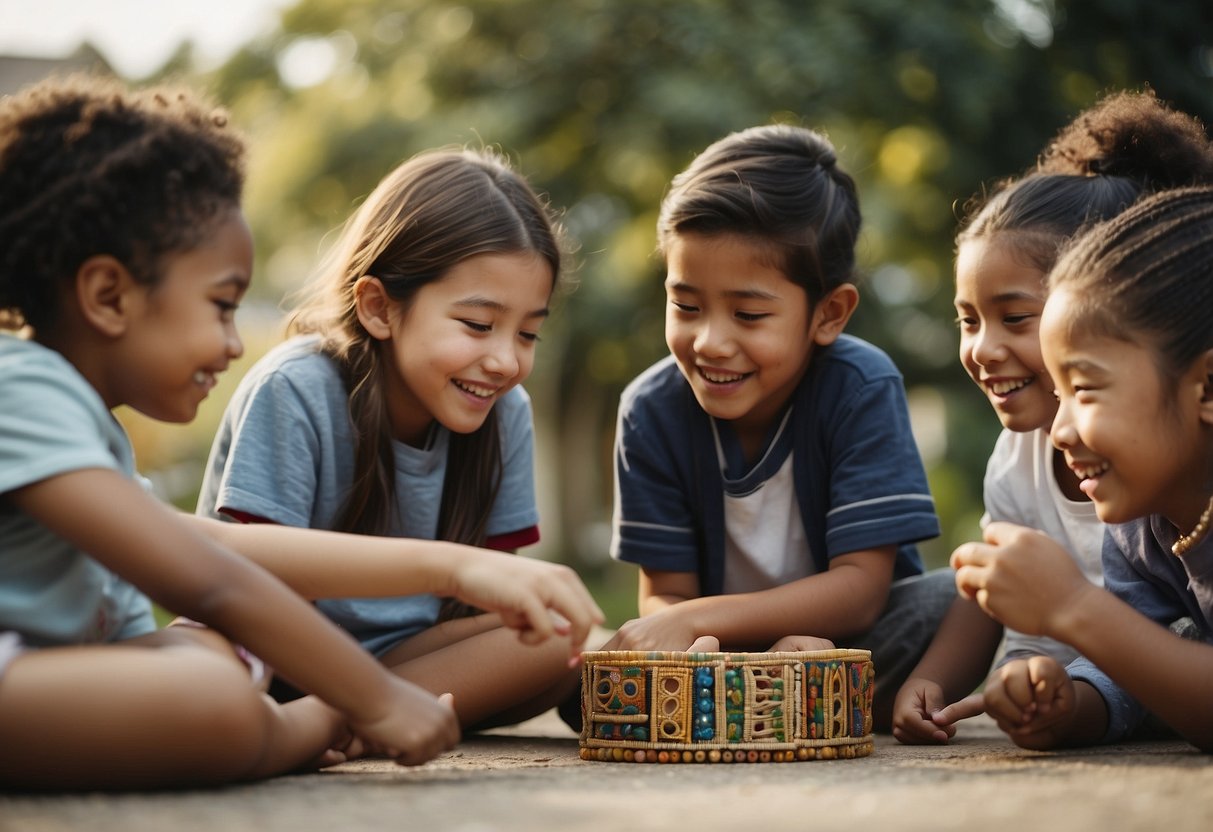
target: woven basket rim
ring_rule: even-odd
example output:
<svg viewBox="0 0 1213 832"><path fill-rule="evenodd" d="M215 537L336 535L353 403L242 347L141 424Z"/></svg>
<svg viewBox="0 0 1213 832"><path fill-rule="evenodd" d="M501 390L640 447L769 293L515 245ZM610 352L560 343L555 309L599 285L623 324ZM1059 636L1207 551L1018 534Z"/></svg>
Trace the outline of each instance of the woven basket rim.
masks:
<svg viewBox="0 0 1213 832"><path fill-rule="evenodd" d="M582 653L583 662L592 663L629 662L633 663L649 661L696 663L727 662L788 662L844 660L860 661L871 660L871 651L857 648L836 648L827 650L767 652L722 651L718 652L646 651L611 650L587 651Z"/></svg>

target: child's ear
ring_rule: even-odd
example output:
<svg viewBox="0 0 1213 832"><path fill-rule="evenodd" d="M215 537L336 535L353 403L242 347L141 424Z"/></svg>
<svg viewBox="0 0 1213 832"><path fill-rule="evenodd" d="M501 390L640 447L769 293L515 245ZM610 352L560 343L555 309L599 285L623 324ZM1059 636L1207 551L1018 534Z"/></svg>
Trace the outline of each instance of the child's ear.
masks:
<svg viewBox="0 0 1213 832"><path fill-rule="evenodd" d="M75 284L76 298L82 317L99 332L110 337L118 337L126 332L132 309L130 293L142 288L126 268L118 260L108 255L97 255L86 260L77 271Z"/></svg>
<svg viewBox="0 0 1213 832"><path fill-rule="evenodd" d="M371 336L378 340L385 340L391 337L391 328L389 314L392 302L384 286L378 278L369 275L361 277L355 284L354 291L356 313L362 325Z"/></svg>
<svg viewBox="0 0 1213 832"><path fill-rule="evenodd" d="M814 322L813 339L818 346L826 346L833 343L842 332L856 308L859 296L857 288L853 284L845 283L837 287L819 301L813 311Z"/></svg>
<svg viewBox="0 0 1213 832"><path fill-rule="evenodd" d="M1207 424L1213 424L1213 350L1208 350L1197 359L1200 369L1201 386L1200 409L1201 419Z"/></svg>

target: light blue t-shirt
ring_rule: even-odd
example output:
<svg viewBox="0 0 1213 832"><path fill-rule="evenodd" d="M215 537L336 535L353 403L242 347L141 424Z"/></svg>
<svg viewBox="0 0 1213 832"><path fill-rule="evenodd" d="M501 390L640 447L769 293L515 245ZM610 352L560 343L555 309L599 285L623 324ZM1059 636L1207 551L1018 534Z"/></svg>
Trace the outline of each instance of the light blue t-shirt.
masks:
<svg viewBox="0 0 1213 832"><path fill-rule="evenodd" d="M348 396L334 361L320 352L318 338L305 335L275 347L245 375L228 405L212 447L199 498L197 513L218 518L232 511L290 526L332 529L353 482L354 468L352 427L348 413ZM538 522L533 479L533 429L529 396L517 386L496 403L492 411L499 420L502 454L502 483L486 527L490 537L532 529ZM394 442L398 524L387 535L435 540L446 468L449 431L436 426L426 449ZM380 654L435 623L441 601L432 595L406 597L321 600L316 605L373 653Z"/></svg>
<svg viewBox="0 0 1213 832"><path fill-rule="evenodd" d="M62 538L18 510L4 496L8 492L62 474L85 469L105 468L135 479L134 456L128 437L94 389L62 355L37 343L0 334L0 631L16 631L27 646L40 647L115 641L149 633L157 629L148 597Z"/></svg>

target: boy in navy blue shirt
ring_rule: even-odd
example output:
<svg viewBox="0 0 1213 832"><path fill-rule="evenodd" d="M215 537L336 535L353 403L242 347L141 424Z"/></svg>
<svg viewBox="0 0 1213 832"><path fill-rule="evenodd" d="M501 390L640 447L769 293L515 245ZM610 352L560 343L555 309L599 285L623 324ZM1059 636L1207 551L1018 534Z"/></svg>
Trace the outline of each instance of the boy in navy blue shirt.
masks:
<svg viewBox="0 0 1213 832"><path fill-rule="evenodd" d="M611 556L640 566L639 618L624 624L608 649L687 650L699 637L713 636L724 650L815 649L829 641L873 650L876 673L875 725L887 729L893 695L926 647L955 593L950 569L926 574L913 543L939 534L939 524L910 426L901 374L882 350L842 332L859 300L853 281L855 243L861 220L853 179L837 167L833 148L821 135L804 128L770 125L732 134L709 147L674 182L663 204L658 226L659 246L667 265L666 338L671 354L630 383L622 398L616 437L616 495Z"/></svg>

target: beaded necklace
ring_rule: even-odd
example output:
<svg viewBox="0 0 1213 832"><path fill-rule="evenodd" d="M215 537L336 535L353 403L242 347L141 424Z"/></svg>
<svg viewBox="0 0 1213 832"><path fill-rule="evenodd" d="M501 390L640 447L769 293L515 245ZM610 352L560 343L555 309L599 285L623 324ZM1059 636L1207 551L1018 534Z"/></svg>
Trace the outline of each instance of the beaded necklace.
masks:
<svg viewBox="0 0 1213 832"><path fill-rule="evenodd" d="M1173 555L1182 556L1201 540L1208 531L1211 517L1213 513L1213 496L1209 502L1192 531L1176 540L1171 548Z"/></svg>

